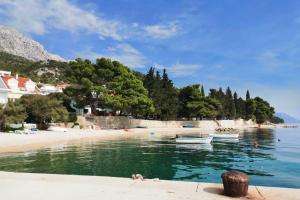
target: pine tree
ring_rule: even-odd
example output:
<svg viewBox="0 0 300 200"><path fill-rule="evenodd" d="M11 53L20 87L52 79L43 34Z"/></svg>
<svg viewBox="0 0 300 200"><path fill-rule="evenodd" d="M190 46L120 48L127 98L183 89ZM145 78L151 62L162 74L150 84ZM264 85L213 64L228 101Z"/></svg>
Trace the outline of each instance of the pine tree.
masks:
<svg viewBox="0 0 300 200"><path fill-rule="evenodd" d="M210 89L210 92L209 97L216 99L220 102L221 106L220 106L217 118L222 119L224 119L226 117L225 110L225 95L221 87L220 86L219 90L214 89Z"/></svg>
<svg viewBox="0 0 300 200"><path fill-rule="evenodd" d="M201 94L204 98L205 96L204 86L202 84L201 89Z"/></svg>
<svg viewBox="0 0 300 200"><path fill-rule="evenodd" d="M241 110L239 102L238 96L236 92L235 91L233 96L234 100L234 103L236 111L236 116L234 117L239 118L241 117Z"/></svg>
<svg viewBox="0 0 300 200"><path fill-rule="evenodd" d="M229 119L234 119L236 115L236 110L233 98L232 93L229 87L227 87L225 98L224 108L225 110L225 116Z"/></svg>
<svg viewBox="0 0 300 200"><path fill-rule="evenodd" d="M178 93L172 82L169 78L167 74L166 69L164 69L163 72L163 74L161 82L161 87L162 91L161 96L162 94L161 109L161 119L163 120L176 119L178 110Z"/></svg>
<svg viewBox="0 0 300 200"><path fill-rule="evenodd" d="M254 115L256 108L256 102L252 99L248 99L248 101L247 99L245 104L246 110L246 118L247 120L252 119L254 119L255 116Z"/></svg>
<svg viewBox="0 0 300 200"><path fill-rule="evenodd" d="M192 117L196 117L197 113L197 110L190 104L195 104L195 102L199 102L203 98L201 93L200 86L201 85L196 84L194 85L189 85L184 87L179 90L179 94L178 97L180 105L179 111L178 113L180 117L188 118L189 119Z"/></svg>
<svg viewBox="0 0 300 200"><path fill-rule="evenodd" d="M162 95L162 83L161 76L159 71L156 71L156 74L154 80L154 90L152 98L151 96L153 103L154 101L155 109L155 113L154 113L156 117L154 118L158 119L162 119L161 118L162 109L161 111L163 98Z"/></svg>
<svg viewBox="0 0 300 200"><path fill-rule="evenodd" d="M151 97L153 92L155 79L154 72L155 69L152 67L151 67L145 77L144 82L143 80L144 87L148 90L149 94L150 98Z"/></svg>
<svg viewBox="0 0 300 200"><path fill-rule="evenodd" d="M252 97L250 97L250 93L249 90L247 90L246 95L246 100L248 100Z"/></svg>
<svg viewBox="0 0 300 200"><path fill-rule="evenodd" d="M245 100L244 100L240 97L239 96L238 102L238 106L240 110L240 116L239 117L243 119L246 119L246 109Z"/></svg>

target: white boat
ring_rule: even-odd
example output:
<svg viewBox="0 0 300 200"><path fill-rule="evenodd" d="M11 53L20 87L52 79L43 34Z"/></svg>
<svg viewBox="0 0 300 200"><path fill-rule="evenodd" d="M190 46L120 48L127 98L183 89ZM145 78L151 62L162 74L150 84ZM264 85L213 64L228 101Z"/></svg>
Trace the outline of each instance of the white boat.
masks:
<svg viewBox="0 0 300 200"><path fill-rule="evenodd" d="M213 138L214 137L180 137L175 139L176 143L191 144L207 144L211 143L211 142Z"/></svg>
<svg viewBox="0 0 300 200"><path fill-rule="evenodd" d="M238 139L239 135L238 133L230 133L232 134L228 133L214 133L216 134L211 134L209 135L215 139Z"/></svg>

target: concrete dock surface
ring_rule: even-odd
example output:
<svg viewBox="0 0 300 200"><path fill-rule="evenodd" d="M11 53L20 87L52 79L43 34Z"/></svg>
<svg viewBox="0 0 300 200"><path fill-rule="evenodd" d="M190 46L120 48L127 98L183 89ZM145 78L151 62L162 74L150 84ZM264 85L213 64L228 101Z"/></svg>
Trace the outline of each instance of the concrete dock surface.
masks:
<svg viewBox="0 0 300 200"><path fill-rule="evenodd" d="M226 200L230 199L273 200L300 200L300 189L278 188L272 187L250 186L248 196L241 198L231 198L223 195L223 188L221 184L174 181L165 181L152 179L148 179L143 181L126 178L105 177L93 176L63 175L45 174L22 173L4 172L0 172L0 199L7 200L22 200L20 199L36 200L107 200L180 200L186 199L191 200Z"/></svg>

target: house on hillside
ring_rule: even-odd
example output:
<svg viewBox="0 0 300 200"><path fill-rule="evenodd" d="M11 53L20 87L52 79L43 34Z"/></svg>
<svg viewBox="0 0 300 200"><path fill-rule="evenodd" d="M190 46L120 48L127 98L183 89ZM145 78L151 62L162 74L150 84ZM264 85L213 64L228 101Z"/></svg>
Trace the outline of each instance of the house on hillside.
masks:
<svg viewBox="0 0 300 200"><path fill-rule="evenodd" d="M41 95L47 95L53 93L62 93L64 89L70 85L65 83L60 83L56 85L47 84L43 83L39 83L38 86L41 92Z"/></svg>
<svg viewBox="0 0 300 200"><path fill-rule="evenodd" d="M39 85L39 90L40 88L41 95L48 95L52 93L62 93L64 88L65 90L65 88L70 85L63 83L62 83L55 85L47 84L39 83L41 84L37 84Z"/></svg>
<svg viewBox="0 0 300 200"><path fill-rule="evenodd" d="M34 83L30 78L23 77L19 77L18 74L15 76L11 76L11 73L9 72L4 71L0 71L0 103L7 103L8 100L14 100L19 98L24 95L29 94L40 94L40 91L36 85L35 81Z"/></svg>

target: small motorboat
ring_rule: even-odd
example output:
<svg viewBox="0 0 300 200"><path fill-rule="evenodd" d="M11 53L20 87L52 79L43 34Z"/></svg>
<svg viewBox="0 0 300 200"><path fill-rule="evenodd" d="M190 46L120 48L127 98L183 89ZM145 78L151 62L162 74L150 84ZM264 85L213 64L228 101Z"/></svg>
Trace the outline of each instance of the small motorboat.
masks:
<svg viewBox="0 0 300 200"><path fill-rule="evenodd" d="M183 137L179 137L175 139L176 143L191 144L207 144L211 143L211 142L213 138L213 137L210 136L206 137L193 137L185 136Z"/></svg>
<svg viewBox="0 0 300 200"><path fill-rule="evenodd" d="M193 128L195 127L191 124L186 124L181 127L185 128Z"/></svg>
<svg viewBox="0 0 300 200"><path fill-rule="evenodd" d="M215 139L238 139L239 135L238 133L213 133L215 134L211 134L209 135Z"/></svg>

